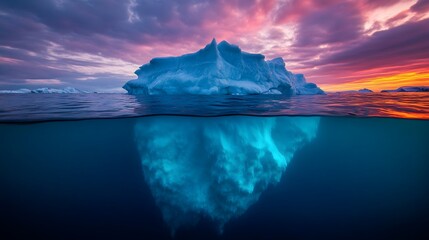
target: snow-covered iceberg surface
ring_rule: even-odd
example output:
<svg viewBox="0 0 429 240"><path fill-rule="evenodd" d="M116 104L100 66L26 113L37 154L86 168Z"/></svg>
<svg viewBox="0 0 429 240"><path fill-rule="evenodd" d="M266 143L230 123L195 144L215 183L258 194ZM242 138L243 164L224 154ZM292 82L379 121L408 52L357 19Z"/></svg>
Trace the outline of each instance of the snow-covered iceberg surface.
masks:
<svg viewBox="0 0 429 240"><path fill-rule="evenodd" d="M90 92L80 90L72 87L67 87L63 89L47 88L40 88L32 90L28 89L9 90L0 90L0 94L15 93L23 93L21 94L28 93L88 93Z"/></svg>
<svg viewBox="0 0 429 240"><path fill-rule="evenodd" d="M222 40L218 45L215 39L204 48L195 53L188 54L177 57L156 58L152 59L149 63L142 66L134 73L139 77L124 84L124 88L131 94L144 94L148 95L157 94L235 94L239 95L254 94L324 94L324 92L313 83L307 83L302 74L294 74L286 70L284 62L282 58L276 58L266 62L264 55L244 52L239 47Z"/></svg>
<svg viewBox="0 0 429 240"><path fill-rule="evenodd" d="M380 92L429 92L429 86L404 86L406 87L401 87L397 89L393 90L383 90Z"/></svg>
<svg viewBox="0 0 429 240"><path fill-rule="evenodd" d="M293 157L296 150L316 137L319 121L319 117L276 117L270 118L250 117L199 118L185 117L150 117L139 119L135 127L136 144L140 155L145 178L158 205L161 209L164 219L174 232L179 226L195 224L202 215L208 217L218 224L220 230L231 218L239 216L255 203L268 185L278 183L289 162Z"/></svg>

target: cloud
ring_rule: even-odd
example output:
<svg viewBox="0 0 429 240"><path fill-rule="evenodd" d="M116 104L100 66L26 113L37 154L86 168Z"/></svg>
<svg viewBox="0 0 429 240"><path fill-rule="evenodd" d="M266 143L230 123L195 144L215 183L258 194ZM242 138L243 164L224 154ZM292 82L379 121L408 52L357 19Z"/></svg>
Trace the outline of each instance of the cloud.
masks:
<svg viewBox="0 0 429 240"><path fill-rule="evenodd" d="M60 80L56 79L25 79L25 83L33 85L31 84L37 85L41 84L50 85L55 85L63 83Z"/></svg>
<svg viewBox="0 0 429 240"><path fill-rule="evenodd" d="M318 63L321 65L328 64L335 64L335 68L358 70L391 66L400 66L421 61L427 61L429 58L429 33L429 19L416 22L410 22L394 28L377 32L351 48L333 54Z"/></svg>
<svg viewBox="0 0 429 240"><path fill-rule="evenodd" d="M300 46L318 46L324 44L328 44L341 43L357 39L361 36L362 31L362 27L364 20L360 12L354 4L349 2L343 2L331 6L318 11L313 14L305 16L298 24L298 27L295 45Z"/></svg>
<svg viewBox="0 0 429 240"><path fill-rule="evenodd" d="M425 12L429 11L429 0L419 0L418 2L411 7L411 10L415 12Z"/></svg>
<svg viewBox="0 0 429 240"><path fill-rule="evenodd" d="M128 79L133 78L133 71L140 65L157 56L178 55L198 50L214 37L227 40L240 46L244 51L264 53L269 58L280 56L285 57L289 70L305 72L309 80L322 83L349 80L338 75L345 73L351 75L369 69L381 68L403 65L427 67L420 59L427 57L424 52L427 46L424 42L426 28L422 25L427 22L428 0L356 0L193 0L170 1L134 0L121 1L109 0L44 0L36 1L16 0L2 0L0 4L0 85L26 85L26 79L59 79L64 84L81 84L83 78L89 86L94 87L104 79L110 85L120 86Z"/></svg>

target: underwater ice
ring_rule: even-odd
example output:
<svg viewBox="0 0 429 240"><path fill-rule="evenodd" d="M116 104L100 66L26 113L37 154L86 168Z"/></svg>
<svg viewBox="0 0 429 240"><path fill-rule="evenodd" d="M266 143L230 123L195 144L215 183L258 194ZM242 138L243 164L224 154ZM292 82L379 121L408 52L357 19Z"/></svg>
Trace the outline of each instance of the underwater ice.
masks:
<svg viewBox="0 0 429 240"><path fill-rule="evenodd" d="M298 148L309 142L316 136L319 122L319 117L231 117L209 118L175 117L150 117L138 120L135 129L135 135L145 178L160 209L166 222L171 228L173 233L179 226L196 224L202 216L208 217L214 221L222 232L222 226L232 218L239 216L255 203L268 185L278 183L289 162Z"/></svg>
<svg viewBox="0 0 429 240"><path fill-rule="evenodd" d="M266 62L264 55L244 52L239 47L222 40L218 45L215 39L204 48L195 53L188 54L177 57L156 58L152 59L149 63L142 66L134 73L139 77L124 84L124 88L131 94L143 94L147 95L160 94L200 94L204 95L217 94L239 95L256 94L295 94L299 95L310 94L324 94L324 92L314 84L306 82L304 75L300 74L294 74L286 70L284 62L282 58L276 58Z"/></svg>

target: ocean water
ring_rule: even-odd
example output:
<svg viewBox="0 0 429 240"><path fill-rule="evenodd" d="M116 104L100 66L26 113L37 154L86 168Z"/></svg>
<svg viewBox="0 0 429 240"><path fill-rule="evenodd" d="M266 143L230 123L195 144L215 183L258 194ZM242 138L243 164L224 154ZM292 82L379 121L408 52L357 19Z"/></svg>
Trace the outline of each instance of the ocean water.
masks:
<svg viewBox="0 0 429 240"><path fill-rule="evenodd" d="M295 239L428 239L429 232L429 94L403 94L335 94L295 97L267 96L227 97L175 96L139 97L123 94L98 94L0 95L0 239Z"/></svg>

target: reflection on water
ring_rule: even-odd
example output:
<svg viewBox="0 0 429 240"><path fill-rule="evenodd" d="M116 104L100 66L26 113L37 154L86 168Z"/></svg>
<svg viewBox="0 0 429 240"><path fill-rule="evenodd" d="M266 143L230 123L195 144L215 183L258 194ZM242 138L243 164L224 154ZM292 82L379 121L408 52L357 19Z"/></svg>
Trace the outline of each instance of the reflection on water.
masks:
<svg viewBox="0 0 429 240"><path fill-rule="evenodd" d="M353 93L304 96L262 95L240 96L200 96L196 95L186 96L136 96L125 94L0 94L0 122L15 122L57 120L69 120L99 118L109 118L132 117L154 115L178 115L201 116L241 115L276 116L283 115L300 115L378 117L407 118L414 119L429 119L429 93L369 93L365 94Z"/></svg>
<svg viewBox="0 0 429 240"><path fill-rule="evenodd" d="M139 118L135 128L136 143L140 154L144 175L157 203L161 209L165 220L173 232L183 225L195 225L202 216L207 216L218 224L220 232L230 219L241 215L258 200L261 194L271 184L277 184L297 149L316 137L319 121L319 117L283 117L267 118L245 117L202 118L182 117Z"/></svg>

